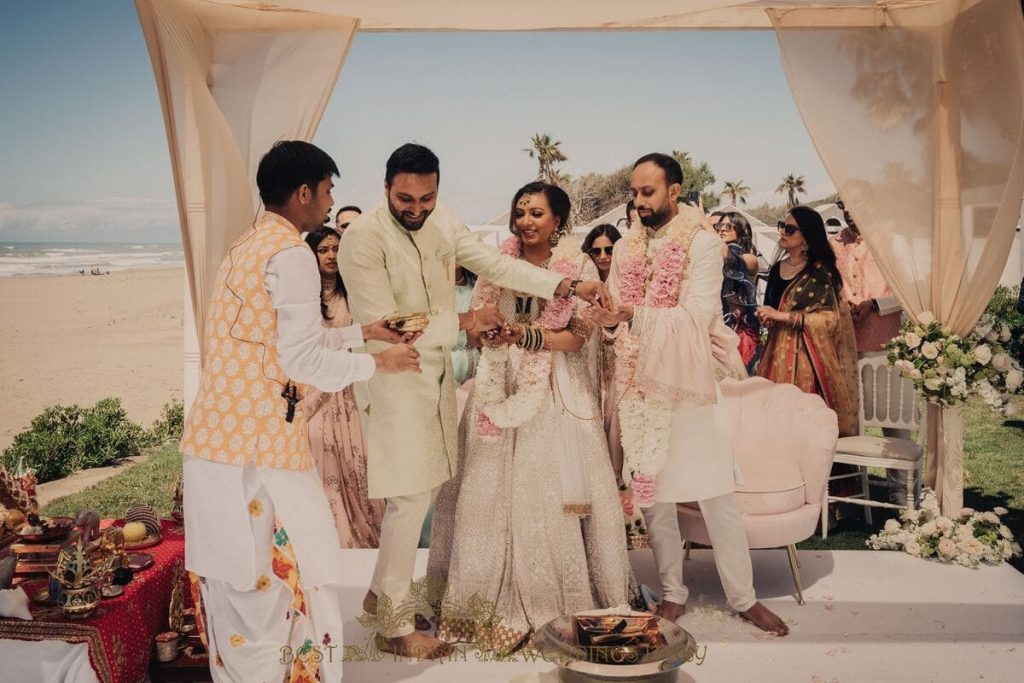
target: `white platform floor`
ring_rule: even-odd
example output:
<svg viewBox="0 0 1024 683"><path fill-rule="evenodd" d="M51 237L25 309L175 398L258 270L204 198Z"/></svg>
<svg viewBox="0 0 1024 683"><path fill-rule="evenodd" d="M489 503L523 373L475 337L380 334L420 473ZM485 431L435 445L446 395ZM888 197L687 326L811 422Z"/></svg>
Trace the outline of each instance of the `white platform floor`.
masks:
<svg viewBox="0 0 1024 683"><path fill-rule="evenodd" d="M687 615L679 622L700 643L703 662L691 661L681 669L677 681L761 681L834 683L901 681L1024 682L1024 575L1007 565L973 570L912 558L901 553L865 551L799 552L806 605L797 605L785 550L753 551L756 587L759 598L791 624L791 634L784 638L766 636L728 611L709 550L694 550L685 570L691 593ZM345 683L408 681L446 683L558 683L558 668L542 660L511 663L478 662L471 649L458 661L430 662L397 661L392 657L376 663L345 663ZM345 644L366 644L369 633L356 621L376 557L376 550L347 550L344 577L346 605ZM649 550L630 553L640 582L658 586ZM418 551L418 577L425 568L427 550Z"/></svg>

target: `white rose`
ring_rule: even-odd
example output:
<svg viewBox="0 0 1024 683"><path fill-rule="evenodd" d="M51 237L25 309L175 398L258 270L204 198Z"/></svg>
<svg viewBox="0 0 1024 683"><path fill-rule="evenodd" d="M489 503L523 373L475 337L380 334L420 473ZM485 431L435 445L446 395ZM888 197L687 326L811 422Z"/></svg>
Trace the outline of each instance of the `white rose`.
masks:
<svg viewBox="0 0 1024 683"><path fill-rule="evenodd" d="M994 343L999 341L999 333L995 330L990 330L985 336L985 340L990 343Z"/></svg>
<svg viewBox="0 0 1024 683"><path fill-rule="evenodd" d="M1011 333L1009 327L1004 322L1001 326L999 336L1000 341L1005 342L1009 341L1011 337Z"/></svg>
<svg viewBox="0 0 1024 683"><path fill-rule="evenodd" d="M925 327L936 321L934 315L929 311L924 311L917 315L917 321L921 326Z"/></svg>
<svg viewBox="0 0 1024 683"><path fill-rule="evenodd" d="M943 383L940 379L934 378L928 378L924 383L925 388L930 391L935 392L939 391Z"/></svg>
<svg viewBox="0 0 1024 683"><path fill-rule="evenodd" d="M1000 520L998 516L993 512L986 512L981 515L982 520L991 524L1000 524Z"/></svg>
<svg viewBox="0 0 1024 683"><path fill-rule="evenodd" d="M998 506L993 508L992 512L1000 516L1008 514L1007 508L1000 506Z"/></svg>
<svg viewBox="0 0 1024 683"><path fill-rule="evenodd" d="M1009 392L1016 392L1024 382L1024 373L1015 368L1009 371L1006 376L1006 387Z"/></svg>
<svg viewBox="0 0 1024 683"><path fill-rule="evenodd" d="M903 518L908 521L913 522L917 522L920 518L921 514L920 510L916 509L911 509L907 508L902 514Z"/></svg>
<svg viewBox="0 0 1024 683"><path fill-rule="evenodd" d="M922 344L921 351L922 355L926 358L934 360L939 354L939 348L934 342L925 342Z"/></svg>
<svg viewBox="0 0 1024 683"><path fill-rule="evenodd" d="M912 332L908 332L904 337L906 345L910 349L915 349L920 345L922 340L920 336Z"/></svg>
<svg viewBox="0 0 1024 683"><path fill-rule="evenodd" d="M915 557L920 556L921 548L920 544L915 540L909 540L904 546L905 552Z"/></svg>
<svg viewBox="0 0 1024 683"><path fill-rule="evenodd" d="M939 516L935 521L936 529L943 535L948 536L952 531L954 527L953 521L946 517Z"/></svg>
<svg viewBox="0 0 1024 683"><path fill-rule="evenodd" d="M987 345L983 344L976 347L973 352L975 360L984 366L992 360L992 349Z"/></svg>
<svg viewBox="0 0 1024 683"><path fill-rule="evenodd" d="M1011 360L1008 354L1001 352L992 357L992 367L1001 373L1005 373L1009 371L1011 367Z"/></svg>
<svg viewBox="0 0 1024 683"><path fill-rule="evenodd" d="M933 520L927 522L920 527L920 533L929 536L931 536L935 534L937 530L936 522Z"/></svg>
<svg viewBox="0 0 1024 683"><path fill-rule="evenodd" d="M979 557L983 555L984 551L984 546L977 538L972 538L967 540L963 541L962 546L963 550L968 554L974 557Z"/></svg>
<svg viewBox="0 0 1024 683"><path fill-rule="evenodd" d="M885 522L884 527L885 532L895 532L901 529L901 525L896 519L890 518Z"/></svg>
<svg viewBox="0 0 1024 683"><path fill-rule="evenodd" d="M964 525L957 528L955 535L957 539L963 542L970 540L974 538L974 532L971 526Z"/></svg>
<svg viewBox="0 0 1024 683"><path fill-rule="evenodd" d="M1005 525L1000 525L998 530L1000 535L1005 539L1010 540L1013 538L1011 530Z"/></svg>
<svg viewBox="0 0 1024 683"><path fill-rule="evenodd" d="M922 373L916 368L914 368L909 371L909 375L910 379L915 380L915 381L921 379Z"/></svg>

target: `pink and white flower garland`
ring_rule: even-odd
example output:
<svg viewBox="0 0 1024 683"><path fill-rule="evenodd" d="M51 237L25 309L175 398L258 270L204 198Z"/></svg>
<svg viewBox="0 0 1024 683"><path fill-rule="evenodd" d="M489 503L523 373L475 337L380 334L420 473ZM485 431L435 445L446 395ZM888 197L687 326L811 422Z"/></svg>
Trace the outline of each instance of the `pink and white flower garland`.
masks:
<svg viewBox="0 0 1024 683"><path fill-rule="evenodd" d="M673 403L645 395L634 383L640 349L640 334L624 333L616 337L617 389L622 397L619 410L625 461L632 478L631 487L639 507L649 507L655 503L656 477L667 459ZM653 308L671 308L677 305L680 283L688 263L688 246L694 227L677 219L668 228L667 240L650 265L647 258L648 240L646 230L636 230L627 236L627 253L620 270L620 295L622 303Z"/></svg>
<svg viewBox="0 0 1024 683"><path fill-rule="evenodd" d="M552 367L552 352L547 350L524 351L516 347L483 347L477 371L475 386L476 395L480 402L475 419L478 434L485 439L499 439L502 429L518 427L533 418L542 402L551 392L549 379ZM559 332L567 327L577 300L573 297L555 299L547 302L537 322L542 329ZM552 252L549 269L571 279L577 279L579 249L576 241L564 236ZM478 302L496 303L500 289L491 283L482 281L479 286ZM522 247L520 239L513 235L500 246L502 253L517 258L521 257ZM515 380L516 391L509 396L506 389L507 368L510 360L516 365Z"/></svg>

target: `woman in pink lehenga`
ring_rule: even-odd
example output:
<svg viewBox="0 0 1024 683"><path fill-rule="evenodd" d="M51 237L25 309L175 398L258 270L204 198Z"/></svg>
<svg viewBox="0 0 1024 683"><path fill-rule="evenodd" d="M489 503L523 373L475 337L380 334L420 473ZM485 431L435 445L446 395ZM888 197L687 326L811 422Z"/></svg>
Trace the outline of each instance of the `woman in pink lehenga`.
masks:
<svg viewBox="0 0 1024 683"><path fill-rule="evenodd" d="M366 446L353 387L349 386L340 392L325 393L308 386L303 401L308 421L309 440L313 458L335 519L340 543L343 548L379 548L381 522L385 507L385 500L368 500ZM342 327L352 324L346 298L346 291L337 266L337 258L340 234L328 226L308 234L306 241L316 254L322 282L321 307L327 327Z"/></svg>

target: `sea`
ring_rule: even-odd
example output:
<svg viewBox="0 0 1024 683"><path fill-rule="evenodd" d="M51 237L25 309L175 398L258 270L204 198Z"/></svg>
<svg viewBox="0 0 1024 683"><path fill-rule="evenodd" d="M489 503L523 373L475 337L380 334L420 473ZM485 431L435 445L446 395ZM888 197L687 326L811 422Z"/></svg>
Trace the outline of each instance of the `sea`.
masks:
<svg viewBox="0 0 1024 683"><path fill-rule="evenodd" d="M89 274L95 269L102 273L129 270L171 268L185 265L181 244L127 243L114 243L62 242L58 243L0 242L0 277L12 277Z"/></svg>

